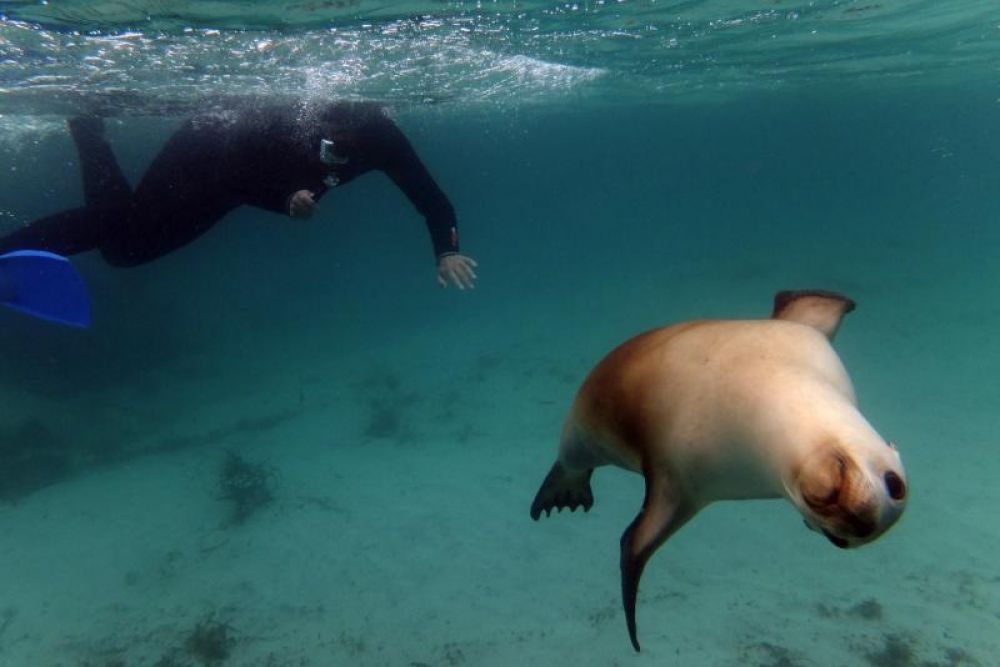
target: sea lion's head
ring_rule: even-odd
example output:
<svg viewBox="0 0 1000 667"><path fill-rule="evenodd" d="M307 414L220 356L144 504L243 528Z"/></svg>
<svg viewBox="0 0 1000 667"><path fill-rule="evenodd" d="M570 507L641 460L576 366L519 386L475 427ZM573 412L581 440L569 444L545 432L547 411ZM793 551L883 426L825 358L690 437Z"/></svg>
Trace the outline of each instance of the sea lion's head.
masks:
<svg viewBox="0 0 1000 667"><path fill-rule="evenodd" d="M817 448L807 456L793 472L788 489L789 497L803 516L808 527L822 533L836 546L842 548L853 548L875 540L890 528L900 517L907 501L908 484L898 451L891 443L880 442L871 448L851 447L840 444Z"/></svg>

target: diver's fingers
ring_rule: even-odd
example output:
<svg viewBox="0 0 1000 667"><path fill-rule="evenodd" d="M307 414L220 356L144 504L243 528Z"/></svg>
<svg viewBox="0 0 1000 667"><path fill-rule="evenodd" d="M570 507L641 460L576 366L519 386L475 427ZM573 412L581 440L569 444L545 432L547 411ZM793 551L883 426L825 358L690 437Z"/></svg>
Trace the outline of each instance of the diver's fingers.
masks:
<svg viewBox="0 0 1000 667"><path fill-rule="evenodd" d="M464 287L468 287L470 289L474 288L475 273L472 270L466 263L459 263L455 271L457 279L458 279Z"/></svg>
<svg viewBox="0 0 1000 667"><path fill-rule="evenodd" d="M452 266L457 278L463 286L470 288L474 288L474 282L477 276L473 268L475 261L468 257L457 254L449 264Z"/></svg>
<svg viewBox="0 0 1000 667"><path fill-rule="evenodd" d="M463 278L457 270L450 265L448 268L448 275L452 283L461 290L465 290L465 286Z"/></svg>
<svg viewBox="0 0 1000 667"><path fill-rule="evenodd" d="M438 283L446 288L449 283L454 284L459 290L473 289L477 276L473 268L479 265L470 257L455 254L446 256L439 261L438 270Z"/></svg>

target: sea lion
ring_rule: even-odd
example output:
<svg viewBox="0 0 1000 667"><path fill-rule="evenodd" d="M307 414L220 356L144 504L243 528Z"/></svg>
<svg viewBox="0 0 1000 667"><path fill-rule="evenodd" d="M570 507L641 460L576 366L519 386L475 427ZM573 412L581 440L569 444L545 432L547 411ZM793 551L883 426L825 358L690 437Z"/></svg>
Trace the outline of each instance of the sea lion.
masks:
<svg viewBox="0 0 1000 667"><path fill-rule="evenodd" d="M682 323L637 335L610 352L590 373L579 390L563 428L558 456L531 505L531 518L562 508L589 510L594 502L589 481L595 467L612 464L644 475L645 495L642 509L620 538L622 603L631 642L638 652L635 613L638 585L645 564L658 547L711 501L786 497L801 513L807 525L841 548L857 547L879 537L900 518L907 499L906 476L896 447L882 438L859 412L852 384L831 343L843 316L854 309L854 301L827 291L787 291L777 294L770 320L705 320Z"/></svg>

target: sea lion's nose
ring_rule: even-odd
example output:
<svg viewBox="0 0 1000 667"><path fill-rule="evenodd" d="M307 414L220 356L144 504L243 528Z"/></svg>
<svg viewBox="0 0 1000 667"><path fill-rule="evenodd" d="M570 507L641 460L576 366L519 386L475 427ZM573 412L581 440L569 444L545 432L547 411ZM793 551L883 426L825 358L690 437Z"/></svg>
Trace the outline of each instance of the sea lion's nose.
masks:
<svg viewBox="0 0 1000 667"><path fill-rule="evenodd" d="M878 524L877 517L866 508L865 510L860 513L848 512L843 516L843 520L850 532L851 536L863 540L875 533Z"/></svg>
<svg viewBox="0 0 1000 667"><path fill-rule="evenodd" d="M892 471L887 471L883 476L887 491L891 499L898 501L903 500L906 495L906 484L896 472Z"/></svg>
<svg viewBox="0 0 1000 667"><path fill-rule="evenodd" d="M870 520L858 518L851 522L851 526L853 530L854 534L857 538L864 539L870 536L875 532L876 524Z"/></svg>

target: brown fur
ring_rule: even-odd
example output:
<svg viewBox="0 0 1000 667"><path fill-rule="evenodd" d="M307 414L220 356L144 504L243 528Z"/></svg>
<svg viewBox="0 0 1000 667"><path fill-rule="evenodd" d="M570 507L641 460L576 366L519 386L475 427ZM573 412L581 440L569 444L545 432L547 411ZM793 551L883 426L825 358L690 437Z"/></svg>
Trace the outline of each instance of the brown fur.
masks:
<svg viewBox="0 0 1000 667"><path fill-rule="evenodd" d="M657 405L651 404L651 395L647 388L662 382L662 377L669 376L663 369L649 362L656 349L663 347L679 334L697 325L697 322L689 322L640 334L627 341L614 350L595 367L582 386L576 405L578 419L603 440L613 442L621 450L630 454L641 463L645 458L648 441L666 426Z"/></svg>

